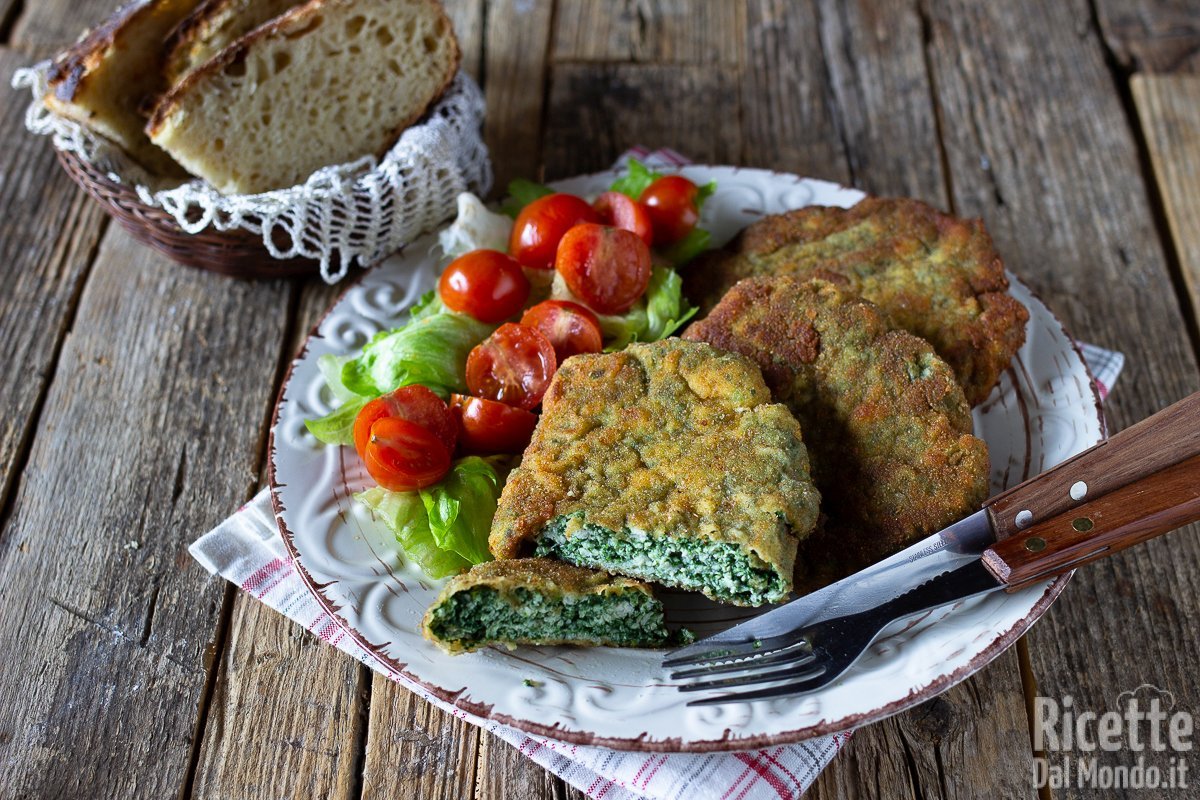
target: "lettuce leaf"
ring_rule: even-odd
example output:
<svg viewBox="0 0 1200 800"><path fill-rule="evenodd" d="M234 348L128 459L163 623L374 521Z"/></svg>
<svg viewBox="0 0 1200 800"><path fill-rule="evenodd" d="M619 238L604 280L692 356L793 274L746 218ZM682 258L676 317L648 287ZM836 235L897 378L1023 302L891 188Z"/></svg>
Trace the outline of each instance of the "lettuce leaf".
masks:
<svg viewBox="0 0 1200 800"><path fill-rule="evenodd" d="M525 206L542 197L554 193L552 189L544 185L525 179L518 178L510 182L508 186L508 196L501 205L501 210L509 216L515 219Z"/></svg>
<svg viewBox="0 0 1200 800"><path fill-rule="evenodd" d="M677 267L686 264L710 247L711 237L710 231L697 227L691 230L684 238L661 251L662 255L673 265Z"/></svg>
<svg viewBox="0 0 1200 800"><path fill-rule="evenodd" d="M467 570L472 564L455 552L444 550L437 545L430 527L429 518L420 494L416 492L392 492L380 487L375 487L353 495L356 500L363 504L394 533L406 556L416 563L431 578L443 578Z"/></svg>
<svg viewBox="0 0 1200 800"><path fill-rule="evenodd" d="M474 565L491 559L487 540L503 484L495 468L481 457L467 457L457 463L443 481L420 491L434 540L441 549L455 552Z"/></svg>
<svg viewBox="0 0 1200 800"><path fill-rule="evenodd" d="M392 492L376 486L353 496L369 509L392 530L406 554L430 577L441 578L464 571L472 565L491 560L487 539L503 483L503 469L496 460L471 456L457 461L443 481L418 492Z"/></svg>
<svg viewBox="0 0 1200 800"><path fill-rule="evenodd" d="M651 342L669 337L694 316L697 310L684 299L682 291L682 280L674 270L657 265L653 268L647 292L630 311L622 315L598 315L604 337L610 342L605 351L612 352L620 350L633 342Z"/></svg>
<svg viewBox="0 0 1200 800"><path fill-rule="evenodd" d="M351 445L354 420L363 406L372 399L402 386L421 383L445 399L452 392L465 392L465 361L471 349L490 334L496 327L447 310L435 291L431 290L412 309L410 321L402 327L379 333L357 355L341 356L325 355L318 360L318 366L333 395L343 403L326 416L304 422L307 428L320 442L333 445Z"/></svg>
<svg viewBox="0 0 1200 800"><path fill-rule="evenodd" d="M616 180L610 187L610 191L615 191L626 195L635 200L640 199L641 194L656 180L662 176L662 174L651 170L638 160L630 157L626 166L626 173Z"/></svg>
<svg viewBox="0 0 1200 800"><path fill-rule="evenodd" d="M447 312L429 313L427 308L422 308L420 316L402 327L380 333L367 344L359 356L346 362L342 367L341 382L351 392L366 397L379 396L402 386L421 383L445 399L451 392L465 391L464 375L466 359L471 349L490 334L496 327L460 314Z"/></svg>
<svg viewBox="0 0 1200 800"><path fill-rule="evenodd" d="M317 419L305 420L305 427L322 443L333 445L353 445L353 426L359 412L371 398L354 395L353 399L349 399L336 409L327 415Z"/></svg>

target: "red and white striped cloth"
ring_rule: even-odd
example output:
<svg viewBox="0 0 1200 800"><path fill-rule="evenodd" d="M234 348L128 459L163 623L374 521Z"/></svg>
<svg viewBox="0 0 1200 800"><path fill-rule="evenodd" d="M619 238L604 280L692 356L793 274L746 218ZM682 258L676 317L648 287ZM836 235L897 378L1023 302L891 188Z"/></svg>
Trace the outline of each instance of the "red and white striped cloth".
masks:
<svg viewBox="0 0 1200 800"><path fill-rule="evenodd" d="M736 753L690 754L659 754L627 752L569 744L539 737L469 714L435 698L358 646L321 606L297 574L277 528L268 491L264 490L243 508L190 546L191 555L207 570L226 579L343 652L396 681L434 705L500 737L528 757L594 798L676 800L746 800L799 798L852 735L849 731L790 745ZM1102 396L1112 387L1123 365L1123 355L1084 343L1082 350L1100 385ZM648 151L638 147L622 157L635 156L658 168L688 164L687 159L671 150Z"/></svg>

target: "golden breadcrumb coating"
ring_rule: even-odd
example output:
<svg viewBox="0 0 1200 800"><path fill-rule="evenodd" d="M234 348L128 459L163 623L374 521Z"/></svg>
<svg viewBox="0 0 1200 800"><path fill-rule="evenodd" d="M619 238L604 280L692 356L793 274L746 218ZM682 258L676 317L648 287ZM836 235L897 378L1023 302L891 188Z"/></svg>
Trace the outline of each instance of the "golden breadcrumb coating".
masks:
<svg viewBox="0 0 1200 800"><path fill-rule="evenodd" d="M981 220L964 220L943 213L916 199L871 198L848 209L813 206L767 217L749 226L725 248L702 256L684 271L685 291L705 311L714 307L724 293L741 279L759 275L782 274L828 279L880 306L897 326L929 341L940 356L950 364L971 406L982 403L1023 342L1028 310L1007 293L1008 283L1001 260Z"/></svg>
<svg viewBox="0 0 1200 800"><path fill-rule="evenodd" d="M799 558L805 587L858 570L974 511L987 496L989 465L986 443L972 435L970 410L949 366L937 356L927 342L892 326L878 307L826 281L777 276L748 279L737 284L705 319L691 325L683 337L744 355L759 365L775 399L791 408L805 433L815 482L822 496L823 529L802 544Z"/></svg>

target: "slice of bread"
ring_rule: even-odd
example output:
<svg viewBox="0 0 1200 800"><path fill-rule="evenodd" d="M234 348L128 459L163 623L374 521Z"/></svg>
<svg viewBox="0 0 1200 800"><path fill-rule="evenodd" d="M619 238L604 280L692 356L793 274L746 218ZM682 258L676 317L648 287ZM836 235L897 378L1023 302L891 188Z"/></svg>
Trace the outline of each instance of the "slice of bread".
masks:
<svg viewBox="0 0 1200 800"><path fill-rule="evenodd" d="M196 9L183 20L169 36L165 51L165 69L167 86L174 86L188 74L250 31L301 4L305 0L203 0Z"/></svg>
<svg viewBox="0 0 1200 800"><path fill-rule="evenodd" d="M168 87L162 74L162 48L165 37L197 4L199 0L145 0L124 6L105 22L85 35L73 46L55 58L49 74L50 90L44 99L45 104L57 114L75 120L119 145L147 169L162 175L183 174L180 169L165 152L151 144L144 131L146 119L143 109Z"/></svg>
<svg viewBox="0 0 1200 800"><path fill-rule="evenodd" d="M255 193L296 185L321 167L385 152L402 130L416 122L447 87L456 72L460 54L450 21L437 0L313 0L252 31L189 75L160 100L146 129L151 139L192 173L204 178L223 193Z"/></svg>

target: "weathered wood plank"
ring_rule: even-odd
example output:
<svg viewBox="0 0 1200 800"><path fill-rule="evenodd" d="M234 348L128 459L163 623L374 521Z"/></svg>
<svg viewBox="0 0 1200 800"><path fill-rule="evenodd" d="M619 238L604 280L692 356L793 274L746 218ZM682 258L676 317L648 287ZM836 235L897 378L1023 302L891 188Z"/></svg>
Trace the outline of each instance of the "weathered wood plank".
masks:
<svg viewBox="0 0 1200 800"><path fill-rule="evenodd" d="M10 41L11 46L42 56L46 56L75 42L87 28L94 27L106 19L120 4L114 0L36 0L36 2L24 2L13 26Z"/></svg>
<svg viewBox="0 0 1200 800"><path fill-rule="evenodd" d="M276 797L280 796L349 797L360 778L361 752L369 710L369 674L364 668L256 600L239 593L235 597L227 641L218 665L217 683L207 711L193 786L194 797ZM280 339L278 358L289 364L314 325L345 286L329 286L315 279L288 287L288 297L298 295L286 339ZM245 421L251 438L263 443L284 370L278 368L261 376L263 387L270 386L267 405ZM287 316L290 299L278 308L280 318ZM259 488L266 486L265 469L259 480Z"/></svg>
<svg viewBox="0 0 1200 800"><path fill-rule="evenodd" d="M1116 59L1125 69L1160 73L1200 71L1200 2L1192 0L1097 0L1095 5L1099 22L1106 41Z"/></svg>
<svg viewBox="0 0 1200 800"><path fill-rule="evenodd" d="M843 138L818 34L819 21L814 4L793 4L783 0L757 0L748 4L745 53L747 57L741 73L741 97L742 158L732 163L787 171L844 183L851 183L846 144ZM725 120L723 116L713 115L711 120Z"/></svg>
<svg viewBox="0 0 1200 800"><path fill-rule="evenodd" d="M239 592L235 599L230 631L205 726L205 737L193 786L193 798L258 798L303 797L357 800L357 750L366 722L370 675L366 669L256 599Z"/></svg>
<svg viewBox="0 0 1200 800"><path fill-rule="evenodd" d="M469 796L476 783L477 753L481 733L478 728L442 711L385 677L375 674L371 702L371 713L362 788L362 800L390 800L394 798L420 798L424 800L460 800Z"/></svg>
<svg viewBox="0 0 1200 800"><path fill-rule="evenodd" d="M564 177L608 168L621 153L633 145L670 146L681 150L696 162L720 164L737 162L741 149L741 134L736 124L739 100L736 78L727 71L687 65L661 65L561 64L554 67L547 118L544 154L547 178Z"/></svg>
<svg viewBox="0 0 1200 800"><path fill-rule="evenodd" d="M83 281L107 219L102 210L77 188L58 166L49 140L26 133L23 122L27 96L12 89L6 81L0 92L0 162L0 262L0 340L6 344L0 352L0 373L8 377L0 385L0 479L0 508L4 507L12 490L20 456L32 436L31 426L44 393ZM9 75L27 59L7 49L0 49L0 74Z"/></svg>
<svg viewBox="0 0 1200 800"><path fill-rule="evenodd" d="M249 496L262 457L258 431L278 361L285 287L277 283L240 283L168 263L112 226L106 234L55 371L10 519L0 537L0 602L10 623L0 627L0 648L5 654L0 711L1 794L8 796L163 796L178 793L187 770L197 702L206 681L203 656L214 630L225 588L192 563L185 549L192 538Z"/></svg>
<svg viewBox="0 0 1200 800"><path fill-rule="evenodd" d="M443 4L452 21L462 54L462 68L478 82L482 80L482 71L484 52L484 0L446 0Z"/></svg>
<svg viewBox="0 0 1200 800"><path fill-rule="evenodd" d="M1200 76L1136 76L1132 78L1131 86L1174 245L1194 316L1200 316Z"/></svg>
<svg viewBox="0 0 1200 800"><path fill-rule="evenodd" d="M622 61L662 64L686 63L706 65L711 69L735 67L742 62L742 39L737 34L745 28L745 4L702 0L560 0L556 9L552 61Z"/></svg>
<svg viewBox="0 0 1200 800"><path fill-rule="evenodd" d="M1119 429L1197 389L1200 381L1151 214L1135 145L1098 37L1087 34L1088 9L1083 2L986 4L936 1L930 4L931 53L957 207L984 217L1011 269L1025 278L1078 336L1124 350L1128 369L1106 407L1112 429ZM1190 622L1200 613L1200 544L1193 529L1135 548L1081 570L1064 595L1029 636L1031 662L1041 695L1061 700L1071 695L1075 709L1102 712L1115 707L1117 694L1146 682L1173 692L1178 708L1200 707L1200 689L1194 679L1200 648ZM1103 764L1131 764L1139 754L1162 770L1172 753L1098 753ZM1135 796L1137 792L1072 790L1072 796ZM977 47L982 42L1022 42L1021 47Z"/></svg>
<svg viewBox="0 0 1200 800"><path fill-rule="evenodd" d="M488 110L485 126L485 140L491 153L495 175L494 194L502 195L509 181L518 177L537 179L540 160L546 63L554 3L523 0L493 0L486 4L486 33L484 86Z"/></svg>

